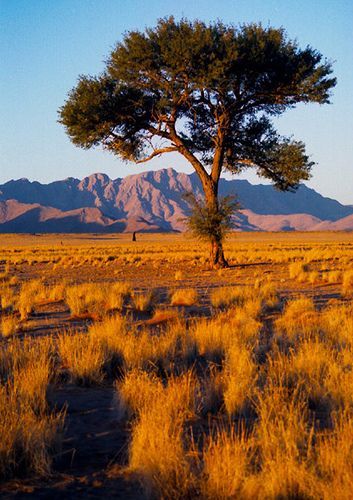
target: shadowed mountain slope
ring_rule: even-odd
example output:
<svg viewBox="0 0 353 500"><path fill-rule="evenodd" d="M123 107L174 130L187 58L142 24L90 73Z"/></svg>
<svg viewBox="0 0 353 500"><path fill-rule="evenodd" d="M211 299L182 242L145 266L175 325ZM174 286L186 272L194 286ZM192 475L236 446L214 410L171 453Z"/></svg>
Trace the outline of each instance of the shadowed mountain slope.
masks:
<svg viewBox="0 0 353 500"><path fill-rule="evenodd" d="M152 172L145 172L113 180L104 174L97 173L80 180L72 178L45 184L24 179L12 180L0 186L0 232L91 232L152 231L168 231L183 230L184 226L182 220L188 212L188 206L181 196L186 192L192 192L197 195L202 193L201 186L196 174L186 175L170 168ZM236 218L238 230L266 230L264 231L330 229L341 227L345 230L353 229L353 207L342 205L337 201L323 196L302 184L295 193L277 191L270 185L253 185L244 180L220 180L220 195L233 194L237 196L243 210L237 214ZM340 219L346 219L341 225Z"/></svg>

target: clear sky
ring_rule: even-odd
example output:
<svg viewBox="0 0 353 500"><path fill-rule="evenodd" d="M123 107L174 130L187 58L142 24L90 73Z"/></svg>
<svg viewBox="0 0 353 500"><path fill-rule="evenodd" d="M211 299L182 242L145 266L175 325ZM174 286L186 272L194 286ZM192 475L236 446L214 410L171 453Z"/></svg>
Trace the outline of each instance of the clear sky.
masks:
<svg viewBox="0 0 353 500"><path fill-rule="evenodd" d="M218 19L235 24L261 21L264 25L283 26L291 38L296 38L301 46L311 45L334 63L334 73L338 80L331 104L322 106L311 104L286 112L277 122L279 131L286 135L292 135L306 143L307 151L317 163L313 171L313 178L308 184L326 196L335 198L344 203L353 204L353 0L124 0L0 0L0 184L10 179L23 177L44 182L70 177L83 177L95 172L103 172L114 178L146 170L172 166L178 170L191 172L190 166L176 156L165 156L143 165L125 164L115 157L100 150L88 151L80 150L71 144L61 125L57 123L57 110L64 102L68 92L75 84L79 74L98 74L104 67L104 63L115 44L126 31L153 26L158 18L171 15L209 21ZM248 175L250 182L262 182L253 175Z"/></svg>

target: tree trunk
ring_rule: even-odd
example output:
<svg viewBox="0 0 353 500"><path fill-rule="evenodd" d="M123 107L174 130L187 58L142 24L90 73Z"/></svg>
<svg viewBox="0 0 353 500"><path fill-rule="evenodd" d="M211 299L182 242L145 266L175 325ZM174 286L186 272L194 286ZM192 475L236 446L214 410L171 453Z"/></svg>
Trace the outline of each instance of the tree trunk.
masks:
<svg viewBox="0 0 353 500"><path fill-rule="evenodd" d="M228 263L224 256L223 246L221 238L216 234L211 236L210 241L211 245L210 250L210 267L213 269L217 269L229 267ZM203 184L205 196L206 203L209 208L214 211L218 211L218 182L214 182L211 178L208 178L208 182Z"/></svg>
<svg viewBox="0 0 353 500"><path fill-rule="evenodd" d="M210 255L210 265L212 269L216 269L225 268L229 267L228 263L224 257L223 246L221 241L212 240L211 244Z"/></svg>

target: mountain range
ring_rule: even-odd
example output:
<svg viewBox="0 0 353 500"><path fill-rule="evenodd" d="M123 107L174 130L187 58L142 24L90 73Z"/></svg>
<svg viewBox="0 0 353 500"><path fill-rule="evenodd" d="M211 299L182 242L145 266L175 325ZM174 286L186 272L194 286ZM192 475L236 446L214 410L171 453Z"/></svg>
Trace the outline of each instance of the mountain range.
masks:
<svg viewBox="0 0 353 500"><path fill-rule="evenodd" d="M73 177L45 184L25 179L12 180L0 186L0 232L38 233L43 232L58 233L62 232L75 233L90 232L105 233L138 231L149 232L182 231L185 227L183 220L190 210L182 195L186 192L192 192L196 195L203 193L197 174L188 174L177 172L171 168L156 171L150 171L112 180L106 174L96 173L80 180ZM281 192L268 185L253 185L245 180L229 180L221 179L219 187L220 196L235 194L242 208L235 216L235 229L244 231L341 230L353 230L353 206L343 205L337 201L323 196L302 183L296 192Z"/></svg>

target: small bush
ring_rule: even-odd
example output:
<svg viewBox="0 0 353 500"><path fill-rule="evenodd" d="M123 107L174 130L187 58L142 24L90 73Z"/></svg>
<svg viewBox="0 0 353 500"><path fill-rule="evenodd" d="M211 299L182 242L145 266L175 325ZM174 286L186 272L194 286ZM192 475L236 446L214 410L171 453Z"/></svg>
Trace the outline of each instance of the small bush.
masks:
<svg viewBox="0 0 353 500"><path fill-rule="evenodd" d="M157 296L156 291L152 290L153 291L143 292L135 292L132 294L132 298L134 307L136 310L141 312L150 311L153 307L157 300Z"/></svg>
<svg viewBox="0 0 353 500"><path fill-rule="evenodd" d="M103 368L109 361L109 354L102 343L97 343L90 335L84 334L75 334L67 333L58 337L57 344L62 366L62 368L67 370L72 381L80 385L86 385L99 384L103 381L104 375Z"/></svg>
<svg viewBox="0 0 353 500"><path fill-rule="evenodd" d="M175 274L175 280L178 281L185 279L184 273L181 271L176 271Z"/></svg>
<svg viewBox="0 0 353 500"><path fill-rule="evenodd" d="M353 270L348 270L343 273L342 293L345 296L349 296L353 295Z"/></svg>
<svg viewBox="0 0 353 500"><path fill-rule="evenodd" d="M22 399L22 395L17 393L11 383L0 387L0 419L1 423L0 434L0 478L8 478L15 474L24 474L35 473L42 476L50 473L52 461L52 451L59 446L64 417L64 413L44 413L35 409Z"/></svg>
<svg viewBox="0 0 353 500"><path fill-rule="evenodd" d="M50 473L52 458L52 452L59 447L62 429L65 416L64 412L57 413L49 411L47 403L47 394L52 368L52 358L51 343L49 339L37 340L12 341L2 348L0 352L0 478L8 478L14 474L24 474L33 473L41 475L46 475Z"/></svg>
<svg viewBox="0 0 353 500"><path fill-rule="evenodd" d="M244 487L249 480L251 473L251 464L254 453L254 440L251 436L247 438L244 433L237 433L233 430L221 429L207 439L202 452L202 458L204 466L203 471L203 476L201 480L201 489L203 497L210 499L243 498L249 498Z"/></svg>
<svg viewBox="0 0 353 500"><path fill-rule="evenodd" d="M194 305L197 301L198 297L197 292L195 289L188 288L190 289L179 289L174 292L171 297L171 305L182 306L189 306Z"/></svg>
<svg viewBox="0 0 353 500"><path fill-rule="evenodd" d="M94 283L84 283L79 285L74 285L67 287L65 299L73 316L78 316L89 313L100 316L106 310L106 289Z"/></svg>
<svg viewBox="0 0 353 500"><path fill-rule="evenodd" d="M7 337L12 335L15 334L19 326L19 322L15 315L9 315L11 316L6 316L2 317L1 324L1 330L2 336Z"/></svg>
<svg viewBox="0 0 353 500"><path fill-rule="evenodd" d="M300 261L296 261L289 264L289 276L292 280L297 278L304 273L307 273L309 269L308 265Z"/></svg>
<svg viewBox="0 0 353 500"><path fill-rule="evenodd" d="M0 291L0 301L1 309L4 310L8 310L12 311L16 308L18 300L17 299L15 292L13 288L7 285L2 285Z"/></svg>
<svg viewBox="0 0 353 500"><path fill-rule="evenodd" d="M301 339L314 337L319 334L321 325L320 326L319 316L316 310L312 299L305 297L299 297L288 302L282 315L275 323L276 334L277 338L291 342L293 344Z"/></svg>
<svg viewBox="0 0 353 500"><path fill-rule="evenodd" d="M224 402L226 410L229 415L244 414L247 410L246 406L256 385L257 373L257 367L253 360L250 352L244 346L240 346L235 343L227 351L224 366Z"/></svg>
<svg viewBox="0 0 353 500"><path fill-rule="evenodd" d="M217 308L222 307L226 307L237 304L237 305L241 305L250 298L254 296L253 290L249 287L221 287L215 289L211 291L210 298L212 306Z"/></svg>
<svg viewBox="0 0 353 500"><path fill-rule="evenodd" d="M130 469L139 475L148 495L154 493L163 498L184 498L189 495L193 484L193 479L184 446L183 429L186 420L193 415L195 402L195 380L193 374L190 372L180 377L170 379L167 386L160 393L160 387L156 385L157 397L151 397L149 404L143 404L138 413L138 418L132 429L129 465Z"/></svg>
<svg viewBox="0 0 353 500"><path fill-rule="evenodd" d="M31 313L33 312L35 304L38 302L43 295L44 285L40 280L34 280L25 283L22 285L19 296L18 305L19 313L20 311L21 320L26 320Z"/></svg>

